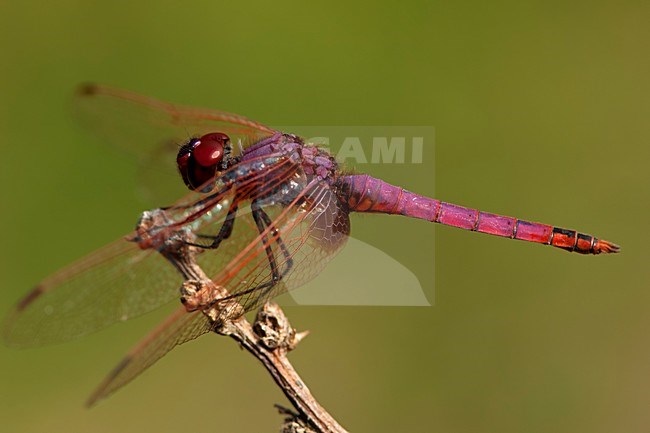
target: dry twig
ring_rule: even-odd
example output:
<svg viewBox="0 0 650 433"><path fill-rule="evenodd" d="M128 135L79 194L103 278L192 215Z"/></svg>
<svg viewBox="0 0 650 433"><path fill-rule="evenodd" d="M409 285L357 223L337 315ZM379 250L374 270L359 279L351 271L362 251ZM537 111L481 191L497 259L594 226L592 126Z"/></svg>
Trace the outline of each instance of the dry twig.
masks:
<svg viewBox="0 0 650 433"><path fill-rule="evenodd" d="M286 356L288 351L293 349L307 333L296 333L289 323L283 312L276 303L267 303L259 311L253 327L244 317L233 320L220 329L219 333L229 336L239 342L247 351L260 360L297 411L290 419L285 420L283 430L287 432L294 432L343 433L347 431L317 402Z"/></svg>

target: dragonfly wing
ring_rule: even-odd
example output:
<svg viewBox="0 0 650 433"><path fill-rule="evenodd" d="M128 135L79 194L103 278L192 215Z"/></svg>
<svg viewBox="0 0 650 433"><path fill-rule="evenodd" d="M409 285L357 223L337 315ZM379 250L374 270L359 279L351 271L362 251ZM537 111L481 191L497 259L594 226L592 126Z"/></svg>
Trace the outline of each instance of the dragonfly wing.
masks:
<svg viewBox="0 0 650 433"><path fill-rule="evenodd" d="M211 132L222 132L228 134L236 148L239 142L244 148L262 139L273 135L277 131L243 116L216 110L204 109L172 104L136 94L128 91L95 84L88 84L80 87L75 95L74 104L75 111L81 122L113 145L133 155L138 163L138 176L145 185L145 193L152 199L160 199L167 203L179 196L181 190L184 186L178 175L176 167L176 155L180 146L190 139Z"/></svg>
<svg viewBox="0 0 650 433"><path fill-rule="evenodd" d="M97 250L46 278L22 299L5 320L3 334L6 344L18 347L36 346L66 341L86 335L118 321L123 321L148 312L180 296L179 288L183 277L154 249L141 249L137 243L128 240L136 238L136 231L132 233ZM209 204L211 221L216 222L222 221L231 198L230 190L215 196ZM170 214L176 218L187 218L193 210L191 205L204 198L198 193L191 193L177 203L178 209ZM201 228L202 220L195 223L197 231Z"/></svg>
<svg viewBox="0 0 650 433"><path fill-rule="evenodd" d="M189 313L182 307L177 310L132 349L127 355L113 370L93 393L87 401L87 405L91 406L101 399L128 383L176 346L196 338L212 330L213 326L201 312L197 311Z"/></svg>
<svg viewBox="0 0 650 433"><path fill-rule="evenodd" d="M6 319L4 327L4 338L6 343L13 346L35 346L64 341L85 335L120 320L125 320L152 310L178 296L178 292L182 279L161 256L150 251L140 249L136 244L120 239L100 249L45 279L23 298Z"/></svg>
<svg viewBox="0 0 650 433"><path fill-rule="evenodd" d="M250 311L272 298L286 291L302 286L319 274L329 261L344 245L349 235L350 226L349 215L338 198L324 181L313 181L289 204L284 204L281 199L276 203L267 204L263 209L271 221L264 232L253 240L227 265L214 275L213 281L218 285L225 287L246 311ZM275 276L270 265L269 252L274 260L277 271ZM271 285L278 274L281 280ZM210 269L208 264L203 267Z"/></svg>
<svg viewBox="0 0 650 433"><path fill-rule="evenodd" d="M173 142L177 145L184 144L189 138L196 137L209 132L223 132L229 135L233 142L241 141L242 145L246 147L277 132L273 129L243 116L223 111L172 104L124 90L96 84L87 84L79 87L75 97L75 108L82 121L97 129L115 144L139 158L148 159L155 153L161 143Z"/></svg>

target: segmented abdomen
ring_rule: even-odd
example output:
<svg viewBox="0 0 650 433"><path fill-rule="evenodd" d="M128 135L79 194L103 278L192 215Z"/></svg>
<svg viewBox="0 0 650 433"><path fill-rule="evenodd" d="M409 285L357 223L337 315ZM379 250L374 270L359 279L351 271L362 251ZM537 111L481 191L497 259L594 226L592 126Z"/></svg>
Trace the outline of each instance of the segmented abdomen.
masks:
<svg viewBox="0 0 650 433"><path fill-rule="evenodd" d="M480 211L422 196L403 189L367 175L339 176L338 183L341 193L351 211L376 213L397 214L421 219L468 230L521 240L551 245L569 251L573 251L583 254L615 253L621 249L617 245L580 232Z"/></svg>

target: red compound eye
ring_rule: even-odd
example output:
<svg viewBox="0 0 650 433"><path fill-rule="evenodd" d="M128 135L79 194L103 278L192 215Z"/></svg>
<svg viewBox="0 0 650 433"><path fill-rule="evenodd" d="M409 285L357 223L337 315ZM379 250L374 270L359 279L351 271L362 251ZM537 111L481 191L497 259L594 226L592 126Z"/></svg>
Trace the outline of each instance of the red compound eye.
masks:
<svg viewBox="0 0 650 433"><path fill-rule="evenodd" d="M193 139L181 147L177 156L177 165L185 183L191 190L196 190L217 175L219 164L223 162L224 150L228 144L229 138L226 134L220 133L211 133L202 136L200 139Z"/></svg>
<svg viewBox="0 0 650 433"><path fill-rule="evenodd" d="M197 143L196 143L192 152L195 160L201 167L209 167L217 165L222 161L225 147L229 139L228 136L222 133L210 133L201 137Z"/></svg>

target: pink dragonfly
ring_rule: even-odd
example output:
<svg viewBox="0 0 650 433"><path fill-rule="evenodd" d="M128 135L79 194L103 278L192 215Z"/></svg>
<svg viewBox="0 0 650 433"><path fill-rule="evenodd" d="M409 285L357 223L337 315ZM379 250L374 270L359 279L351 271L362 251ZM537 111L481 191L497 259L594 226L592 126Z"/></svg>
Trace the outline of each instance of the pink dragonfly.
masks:
<svg viewBox="0 0 650 433"><path fill-rule="evenodd" d="M92 404L130 381L175 346L214 330L218 324L247 312L283 292L299 286L314 278L344 245L350 232L349 212L360 212L402 215L482 233L549 245L581 254L617 253L619 246L584 233L479 211L425 197L364 174L344 174L329 152L309 144L296 135L280 132L244 117L230 113L174 105L113 88L92 85L83 87L78 94L79 105L95 119L119 119L120 128L104 122L106 133L127 134L137 146L125 148L149 162L159 159L164 164L175 165L190 193L171 206L145 212L133 232L46 278L21 300L5 322L4 341L13 346L32 346L69 340L148 312L180 296L183 305L130 351L88 401ZM160 143L184 143L175 147L176 157L164 158L157 148ZM185 284L178 290L183 281L210 281L214 284L192 288ZM144 124L150 128L146 139L131 133Z"/></svg>

